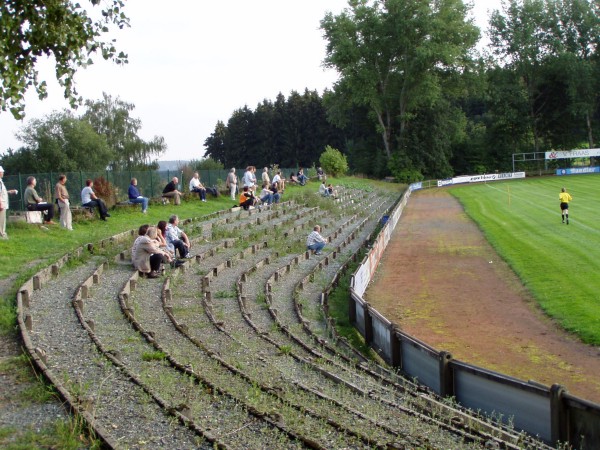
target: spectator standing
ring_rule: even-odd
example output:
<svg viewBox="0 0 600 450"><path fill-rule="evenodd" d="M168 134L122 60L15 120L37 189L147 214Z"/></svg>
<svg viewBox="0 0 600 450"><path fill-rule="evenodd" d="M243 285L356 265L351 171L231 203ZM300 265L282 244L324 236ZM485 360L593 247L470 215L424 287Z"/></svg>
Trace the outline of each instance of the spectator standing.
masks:
<svg viewBox="0 0 600 450"><path fill-rule="evenodd" d="M307 249L315 252L315 255L321 255L321 250L324 248L327 241L320 233L321 229L319 225L316 225L313 230L308 236L306 241Z"/></svg>
<svg viewBox="0 0 600 450"><path fill-rule="evenodd" d="M171 181L165 186L162 193L162 197L169 198L174 198L174 205L180 205L182 193L177 189L179 181L177 177L173 177Z"/></svg>
<svg viewBox="0 0 600 450"><path fill-rule="evenodd" d="M321 181L325 181L326 179L325 174L322 168L323 167L318 167L317 170L317 175L319 180Z"/></svg>
<svg viewBox="0 0 600 450"><path fill-rule="evenodd" d="M107 217L110 217L105 203L101 198L97 197L93 190L93 181L90 179L86 179L86 187L84 187L81 193L81 198L82 206L86 207L97 208L100 216L101 220L105 221Z"/></svg>
<svg viewBox="0 0 600 450"><path fill-rule="evenodd" d="M235 173L235 168L231 168L229 174L227 175L226 182L226 187L229 188L231 199L233 202L236 199L237 183L238 182L237 177Z"/></svg>
<svg viewBox="0 0 600 450"><path fill-rule="evenodd" d="M4 170L2 166L0 166L0 239L8 239L6 232L6 213L9 208L9 201L8 196L9 194L14 195L18 194L18 190L15 189L9 190L6 188L3 182Z"/></svg>
<svg viewBox="0 0 600 450"><path fill-rule="evenodd" d="M54 207L52 203L44 202L42 198L37 193L35 189L37 182L35 177L31 176L27 178L27 188L25 189L24 196L25 205L28 211L39 211L43 213L44 217L44 224L56 224L52 220L54 216Z"/></svg>
<svg viewBox="0 0 600 450"><path fill-rule="evenodd" d="M142 205L142 213L146 214L148 206L149 200L148 198L142 196L139 191L137 187L137 179L132 177L128 192L129 203L140 204Z"/></svg>
<svg viewBox="0 0 600 450"><path fill-rule="evenodd" d="M246 170L242 179L243 186L244 188L248 187L248 190L253 191L255 187L255 178L253 174L253 166L247 166Z"/></svg>
<svg viewBox="0 0 600 450"><path fill-rule="evenodd" d="M59 175L57 184L55 186L55 195L57 203L59 207L60 213L60 225L70 231L73 231L72 224L72 214L70 208L69 194L66 188L67 177L63 174Z"/></svg>
<svg viewBox="0 0 600 450"><path fill-rule="evenodd" d="M179 219L177 215L173 215L169 218L169 222L166 228L166 238L168 249L174 253L176 249L179 251L180 258L187 259L191 258L189 251L191 244L185 232L178 227Z"/></svg>
<svg viewBox="0 0 600 450"><path fill-rule="evenodd" d="M264 167L262 175L262 178L263 186L266 181L267 185L271 184L270 178L267 167Z"/></svg>
<svg viewBox="0 0 600 450"><path fill-rule="evenodd" d="M274 187L277 183L277 190L282 193L284 193L283 192L285 188L285 181L282 177L279 169L274 177L273 176L272 184Z"/></svg>

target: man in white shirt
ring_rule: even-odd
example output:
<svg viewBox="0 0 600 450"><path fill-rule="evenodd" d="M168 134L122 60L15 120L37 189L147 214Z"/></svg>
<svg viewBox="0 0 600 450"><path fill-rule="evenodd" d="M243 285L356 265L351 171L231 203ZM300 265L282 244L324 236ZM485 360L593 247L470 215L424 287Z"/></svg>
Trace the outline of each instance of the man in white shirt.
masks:
<svg viewBox="0 0 600 450"><path fill-rule="evenodd" d="M189 251L191 244L186 234L178 227L179 219L177 215L172 215L169 219L166 231L166 238L168 249L174 253L176 249L179 251L180 258L187 259L191 258Z"/></svg>
<svg viewBox="0 0 600 450"><path fill-rule="evenodd" d="M279 192L283 193L283 192L285 188L285 182L283 178L281 176L281 172L282 171L278 170L272 181L272 185L276 185L277 188Z"/></svg>
<svg viewBox="0 0 600 450"><path fill-rule="evenodd" d="M195 172L189 184L189 188L190 192L194 193L198 193L202 201L206 203L206 193L209 193L215 197L219 196L218 188L214 187L206 187L201 183L199 173Z"/></svg>
<svg viewBox="0 0 600 450"><path fill-rule="evenodd" d="M83 207L88 207L92 208L97 207L101 220L106 221L106 218L111 216L109 215L105 202L101 199L97 197L93 190L93 181L90 179L86 179L86 187L84 187L81 193L81 199Z"/></svg>
<svg viewBox="0 0 600 450"><path fill-rule="evenodd" d="M206 189L200 181L198 172L195 172L192 177L189 184L189 188L190 192L194 193L198 193L199 196L202 202L206 202Z"/></svg>

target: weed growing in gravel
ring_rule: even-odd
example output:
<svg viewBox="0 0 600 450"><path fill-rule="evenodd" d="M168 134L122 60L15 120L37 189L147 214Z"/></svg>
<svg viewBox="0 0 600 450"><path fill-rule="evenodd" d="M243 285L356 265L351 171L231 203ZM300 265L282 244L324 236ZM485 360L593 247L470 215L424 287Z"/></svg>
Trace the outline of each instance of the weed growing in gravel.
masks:
<svg viewBox="0 0 600 450"><path fill-rule="evenodd" d="M160 361L165 359L167 355L163 352L159 351L150 351L148 352L144 352L142 355L142 360L149 362L150 361Z"/></svg>
<svg viewBox="0 0 600 450"><path fill-rule="evenodd" d="M84 448L93 450L102 448L102 443L94 436L92 431L80 417L70 417L69 418L57 420L47 427L41 430L37 430L33 428L18 429L14 427L9 427L0 429L0 447L13 450L37 448L57 448L69 450Z"/></svg>
<svg viewBox="0 0 600 450"><path fill-rule="evenodd" d="M30 383L20 392L19 397L24 403L44 403L56 396L56 392L52 386L46 383L44 379L35 371L29 356L24 353L16 357L8 358L0 362L0 373L11 373L15 380L20 383Z"/></svg>
<svg viewBox="0 0 600 450"><path fill-rule="evenodd" d="M235 298L236 296L236 291L234 290L228 291L230 290L226 291L219 291L215 293L214 292L213 298Z"/></svg>
<svg viewBox="0 0 600 450"><path fill-rule="evenodd" d="M288 355L290 354L292 350L292 346L290 345L281 345L279 348L279 350L282 355Z"/></svg>
<svg viewBox="0 0 600 450"><path fill-rule="evenodd" d="M255 301L261 308L262 309L268 309L268 305L266 299L266 295L264 292L260 292L262 293L257 294Z"/></svg>

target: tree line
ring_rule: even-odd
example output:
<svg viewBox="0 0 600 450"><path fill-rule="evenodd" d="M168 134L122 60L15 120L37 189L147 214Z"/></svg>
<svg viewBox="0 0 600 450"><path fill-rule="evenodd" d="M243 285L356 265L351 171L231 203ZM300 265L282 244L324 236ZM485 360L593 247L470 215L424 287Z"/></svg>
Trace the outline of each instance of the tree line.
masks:
<svg viewBox="0 0 600 450"><path fill-rule="evenodd" d="M482 33L468 17L469 7L461 0L351 0L340 14L327 13L320 23L326 46L324 65L338 71L339 78L332 88L321 95L315 91L291 92L287 98L280 92L273 102L266 99L252 110L247 105L235 111L226 123L220 120L205 141L206 156L227 167L252 165L311 166L328 145L343 151L353 172L380 177L392 174L401 181L446 177L456 174L511 170L513 153L595 147L600 119L600 65L598 47L600 36L600 3L596 0L504 0L502 8L491 13L486 31L489 44L483 49L477 47ZM80 3L33 1L17 0L0 6L1 40L0 110L23 116L24 93L31 85L41 98L45 96L45 82L37 78L36 62L41 54L55 56L57 76L72 104L82 103L74 88L73 75L78 68L92 63L95 52L119 64L127 63L126 55L117 51L105 34L129 25L121 0L112 0L102 5L102 20L92 20ZM9 150L0 161L10 172L68 171L76 170L152 168L167 145L160 135L147 142L137 137L142 123L131 115L134 105L105 94L103 100L85 101L86 112L78 117L68 110L31 121L21 132L22 148Z"/></svg>
<svg viewBox="0 0 600 450"><path fill-rule="evenodd" d="M333 89L321 95L307 90L303 95L293 92L286 100L280 92L274 103L266 99L253 110L246 106L235 111L227 122L218 122L213 133L205 141L206 155L228 166L277 163L284 166L311 165L327 145L343 150L353 171L375 176L393 175L403 181L447 177L455 174L512 170L512 154L551 150L594 147L600 119L600 64L598 52L600 37L600 4L595 0L509 0L490 15L487 32L489 43L482 52L476 48L481 36L480 31L468 18L468 7L460 0L441 0L434 2L419 0L350 0L346 9L339 14L328 13L321 22L327 49L325 65L336 70L340 76Z"/></svg>
<svg viewBox="0 0 600 450"><path fill-rule="evenodd" d="M118 171L127 170L158 169L158 164L156 160L167 148L164 138L157 136L147 142L138 136L142 126L140 119L131 116L131 112L135 109L134 105L104 93L102 100L85 100L85 112L78 117L70 110L56 111L42 118L30 120L20 131L17 138L25 144L17 150L9 149L0 159L0 164L10 173L32 173L90 171L110 169Z"/></svg>

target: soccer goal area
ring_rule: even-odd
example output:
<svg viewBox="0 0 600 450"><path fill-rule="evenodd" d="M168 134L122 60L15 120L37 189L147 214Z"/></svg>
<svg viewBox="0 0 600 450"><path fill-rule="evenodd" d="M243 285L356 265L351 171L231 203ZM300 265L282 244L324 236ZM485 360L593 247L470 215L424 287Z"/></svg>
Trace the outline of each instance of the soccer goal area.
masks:
<svg viewBox="0 0 600 450"><path fill-rule="evenodd" d="M518 171L524 171L530 174L547 175L553 173L559 175L563 175L579 173L596 173L600 172L600 167L595 166L599 163L600 153L600 149L583 149L560 151L517 153L512 153L512 162L513 172Z"/></svg>

